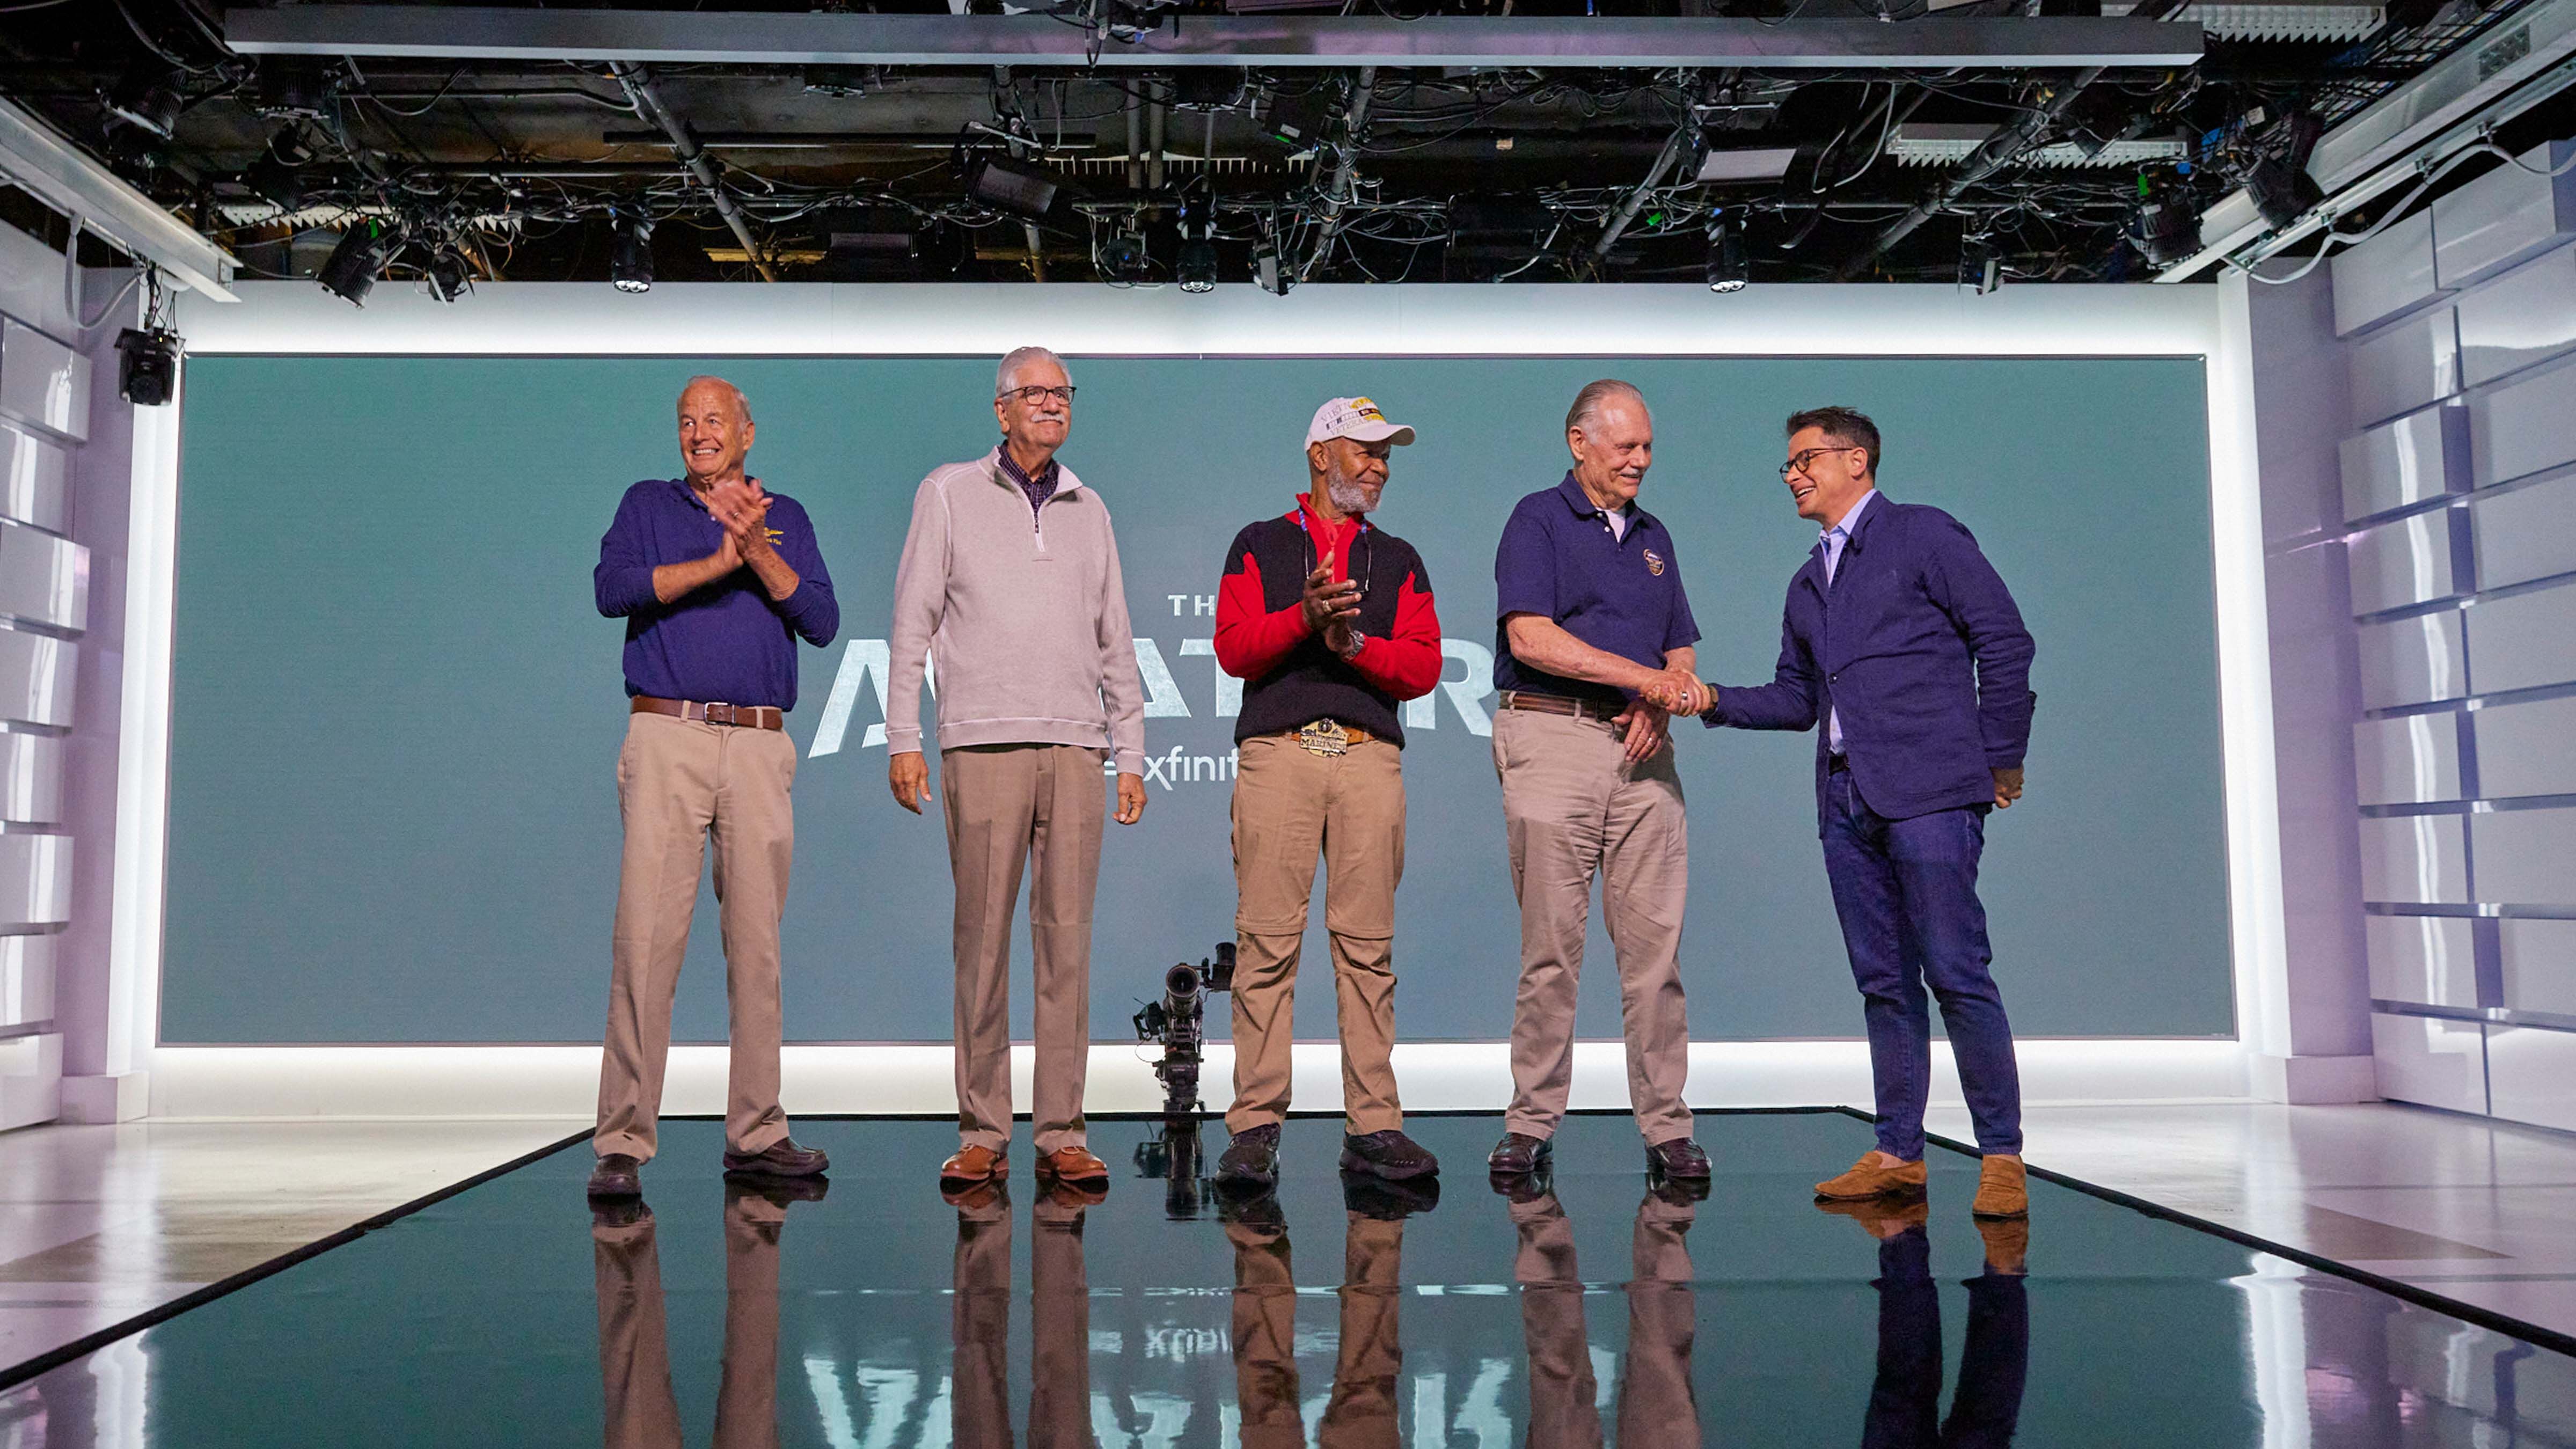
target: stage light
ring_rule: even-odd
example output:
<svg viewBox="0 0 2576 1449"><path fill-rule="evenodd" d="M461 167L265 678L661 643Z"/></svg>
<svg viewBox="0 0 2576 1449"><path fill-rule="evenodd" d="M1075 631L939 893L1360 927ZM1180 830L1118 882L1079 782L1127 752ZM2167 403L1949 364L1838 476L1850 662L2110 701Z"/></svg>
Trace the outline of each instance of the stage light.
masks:
<svg viewBox="0 0 2576 1449"><path fill-rule="evenodd" d="M1959 263L1957 285L1970 286L1980 295L1990 294L2002 285L2001 256L1991 238L1982 235L1963 238Z"/></svg>
<svg viewBox="0 0 2576 1449"><path fill-rule="evenodd" d="M1047 217L1061 187L1060 179L1046 167L1007 158L993 157L978 163L969 180L969 194L978 204L1032 220Z"/></svg>
<svg viewBox="0 0 2576 1449"><path fill-rule="evenodd" d="M2290 227L2323 199L2322 189L2303 169L2295 169L2280 159L2265 156L2256 158L2244 174L2244 187L2266 223L2277 229Z"/></svg>
<svg viewBox="0 0 2576 1449"><path fill-rule="evenodd" d="M1213 241L1200 237L1184 241L1178 253L1177 272L1180 289L1188 293L1206 293L1214 290L1217 284L1219 263Z"/></svg>
<svg viewBox="0 0 2576 1449"><path fill-rule="evenodd" d="M1115 284L1141 284L1152 280L1152 257L1142 232L1130 230L1114 234L1096 246L1095 263L1103 280Z"/></svg>
<svg viewBox="0 0 2576 1449"><path fill-rule="evenodd" d="M435 245L429 255L425 269L428 284L433 297L443 303L453 303L471 289L471 269L460 248L451 243L442 242Z"/></svg>
<svg viewBox="0 0 2576 1449"><path fill-rule="evenodd" d="M147 58L138 58L125 69L108 93L107 108L113 116L137 128L166 139L171 136L178 116L184 106L184 99L178 89L179 77L174 71Z"/></svg>
<svg viewBox="0 0 2576 1449"><path fill-rule="evenodd" d="M160 406L168 404L175 394L181 342L178 334L158 327L148 331L129 328L121 331L115 345L120 355L119 382L121 398L136 406Z"/></svg>
<svg viewBox="0 0 2576 1449"><path fill-rule="evenodd" d="M654 272L650 239L653 228L649 219L621 214L615 218L610 263L610 276L613 287L622 292L643 293L651 288Z"/></svg>
<svg viewBox="0 0 2576 1449"><path fill-rule="evenodd" d="M1749 284L1749 264L1742 230L1739 224L1723 219L1712 224L1709 233L1710 243L1706 260L1706 280L1711 292L1723 294L1741 291Z"/></svg>
<svg viewBox="0 0 2576 1449"><path fill-rule="evenodd" d="M243 172L242 181L255 194L287 211L294 211L302 205L305 190L303 164L313 159L298 141L293 126L282 127L267 149Z"/></svg>
<svg viewBox="0 0 2576 1449"><path fill-rule="evenodd" d="M2201 231L2198 217L2180 196L2168 196L2144 204L2138 213L2135 235L2141 251L2151 264L2168 267L2195 255L2201 248Z"/></svg>
<svg viewBox="0 0 2576 1449"><path fill-rule="evenodd" d="M372 219L354 219L317 274L317 281L327 292L361 306L376 282L386 260L387 248L378 223Z"/></svg>

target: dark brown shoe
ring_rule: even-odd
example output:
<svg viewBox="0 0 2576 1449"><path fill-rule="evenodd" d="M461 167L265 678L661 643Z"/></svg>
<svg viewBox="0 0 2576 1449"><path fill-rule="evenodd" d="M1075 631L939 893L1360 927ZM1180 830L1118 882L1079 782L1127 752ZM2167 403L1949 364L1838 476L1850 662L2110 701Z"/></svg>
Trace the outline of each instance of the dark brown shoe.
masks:
<svg viewBox="0 0 2576 1449"><path fill-rule="evenodd" d="M593 1199L640 1198L640 1161L631 1155L611 1153L600 1157L588 1181L586 1194Z"/></svg>
<svg viewBox="0 0 2576 1449"><path fill-rule="evenodd" d="M1077 1143L1040 1155L1036 1164L1036 1174L1042 1182L1053 1181L1105 1188L1110 1176L1107 1164L1083 1146Z"/></svg>
<svg viewBox="0 0 2576 1449"><path fill-rule="evenodd" d="M1678 1137L1648 1145L1645 1150L1650 1179L1705 1182L1711 1178L1711 1162L1693 1138Z"/></svg>
<svg viewBox="0 0 2576 1449"><path fill-rule="evenodd" d="M726 1174L774 1178L802 1178L819 1176L828 1170L828 1156L820 1150L801 1147L790 1139L783 1138L758 1153L742 1153L728 1149L723 1155L723 1169Z"/></svg>
<svg viewBox="0 0 2576 1449"><path fill-rule="evenodd" d="M1489 1171L1496 1176L1516 1176L1537 1172L1552 1159L1552 1141L1517 1132L1507 1132L1488 1157Z"/></svg>
<svg viewBox="0 0 2576 1449"><path fill-rule="evenodd" d="M1007 1171L1006 1152L970 1142L942 1164L939 1181L944 1185L984 1182L1002 1177Z"/></svg>

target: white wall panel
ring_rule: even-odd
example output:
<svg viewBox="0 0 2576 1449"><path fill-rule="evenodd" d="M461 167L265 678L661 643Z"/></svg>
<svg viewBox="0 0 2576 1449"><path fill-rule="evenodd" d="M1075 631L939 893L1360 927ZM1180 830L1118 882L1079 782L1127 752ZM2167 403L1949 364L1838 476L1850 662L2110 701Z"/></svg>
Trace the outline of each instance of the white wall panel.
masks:
<svg viewBox="0 0 2576 1449"><path fill-rule="evenodd" d="M2473 890L2478 902L2507 905L2576 907L2576 809L2525 809L2470 816L2476 858Z"/></svg>
<svg viewBox="0 0 2576 1449"><path fill-rule="evenodd" d="M2492 589L2576 571L2576 474L2491 495L2474 498L2470 505L2476 564L2475 589Z"/></svg>
<svg viewBox="0 0 2576 1449"><path fill-rule="evenodd" d="M2348 334L2438 295L2430 209L2406 216L2375 237L2329 260L2337 336Z"/></svg>
<svg viewBox="0 0 2576 1449"><path fill-rule="evenodd" d="M2508 1120L2563 1130L2576 1130L2576 1032L2527 1027L2493 1026L2488 1029L2487 1051L2492 1115Z"/></svg>
<svg viewBox="0 0 2576 1449"><path fill-rule="evenodd" d="M2476 1023L2374 1013L2371 1021L2378 1090L2387 1098L2472 1113L2483 1113L2487 1108L2483 1028Z"/></svg>
<svg viewBox="0 0 2576 1449"><path fill-rule="evenodd" d="M2472 922L2462 917L2374 916L2364 918L2372 995L2376 999L2432 1005L2472 1008L2478 1005Z"/></svg>
<svg viewBox="0 0 2576 1449"><path fill-rule="evenodd" d="M0 418L0 515L63 533L68 528L70 460L64 447L6 420Z"/></svg>
<svg viewBox="0 0 2576 1449"><path fill-rule="evenodd" d="M55 1015L58 935L48 934L0 936L0 1028L19 1027L51 1021Z"/></svg>
<svg viewBox="0 0 2576 1449"><path fill-rule="evenodd" d="M2504 1006L2515 1009L2576 1017L2576 920L2508 918L2499 922Z"/></svg>
<svg viewBox="0 0 2576 1449"><path fill-rule="evenodd" d="M2472 486L2482 488L2576 461L2576 363L2551 367L2474 396L2468 403Z"/></svg>
<svg viewBox="0 0 2576 1449"><path fill-rule="evenodd" d="M2462 798L2462 781L2458 743L2458 714L2446 712L2361 721L2353 727L2359 804L2372 805L2450 801Z"/></svg>
<svg viewBox="0 0 2576 1449"><path fill-rule="evenodd" d="M2491 799L2576 793L2576 697L2486 707L2470 713L2481 796Z"/></svg>
<svg viewBox="0 0 2576 1449"><path fill-rule="evenodd" d="M68 916L72 859L67 835L0 834L0 929L65 924Z"/></svg>
<svg viewBox="0 0 2576 1449"><path fill-rule="evenodd" d="M2576 143L2557 141L2536 147L2521 156L2522 166L2503 165L2434 200L2432 211L2438 285L2459 288L2536 253L2576 231L2576 176L2548 177L2534 173L2562 164L2576 149Z"/></svg>
<svg viewBox="0 0 2576 1449"><path fill-rule="evenodd" d="M89 550L84 546L29 525L0 521L0 613L72 632L86 629L88 620Z"/></svg>
<svg viewBox="0 0 2576 1449"><path fill-rule="evenodd" d="M2340 472L2346 520L2351 522L2468 487L2468 413L2458 406L2440 406L2404 416L2345 439L2340 446Z"/></svg>
<svg viewBox="0 0 2576 1449"><path fill-rule="evenodd" d="M77 645L62 640L0 626L0 719L67 728L73 723Z"/></svg>
<svg viewBox="0 0 2576 1449"><path fill-rule="evenodd" d="M2373 709L2459 698L2468 692L2462 611L2454 609L2401 620L2363 625L2357 630L2363 708Z"/></svg>
<svg viewBox="0 0 2576 1449"><path fill-rule="evenodd" d="M2364 900L2371 902L2418 904L2466 904L2469 899L2463 818L2454 814L2363 819L2359 820Z"/></svg>
<svg viewBox="0 0 2576 1449"><path fill-rule="evenodd" d="M2459 299L2456 309L2463 386L2474 387L2576 347L2576 248L2562 248L2531 261Z"/></svg>
<svg viewBox="0 0 2576 1449"><path fill-rule="evenodd" d="M2464 611L2473 688L2479 693L2486 694L2576 681L2576 584L2481 602Z"/></svg>
<svg viewBox="0 0 2576 1449"><path fill-rule="evenodd" d="M0 322L0 413L43 426L77 440L87 438L91 361L64 344L12 318Z"/></svg>
<svg viewBox="0 0 2576 1449"><path fill-rule="evenodd" d="M51 825L63 822L64 738L12 732L0 735L0 819L14 823Z"/></svg>
<svg viewBox="0 0 2576 1449"><path fill-rule="evenodd" d="M2353 421L2367 425L2424 407L2458 391L2455 310L2445 305L2399 324L2354 346L2349 357Z"/></svg>
<svg viewBox="0 0 2576 1449"><path fill-rule="evenodd" d="M2452 536L2460 517L2455 509L2445 508L2415 515L2354 533L2346 541L2353 611L2357 616L2446 597L2460 591L2454 578Z"/></svg>

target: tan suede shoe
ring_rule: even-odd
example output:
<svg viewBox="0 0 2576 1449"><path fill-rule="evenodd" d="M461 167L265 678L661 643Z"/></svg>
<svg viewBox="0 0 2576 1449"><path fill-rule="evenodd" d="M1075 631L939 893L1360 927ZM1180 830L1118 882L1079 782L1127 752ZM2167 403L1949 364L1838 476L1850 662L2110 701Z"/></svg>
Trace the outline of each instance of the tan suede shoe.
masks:
<svg viewBox="0 0 2576 1449"><path fill-rule="evenodd" d="M2026 1276L2030 1231L2027 1217L2008 1219L1980 1219L1975 1224L1984 1244L1987 1271L2000 1276Z"/></svg>
<svg viewBox="0 0 2576 1449"><path fill-rule="evenodd" d="M1972 1213L1977 1218L2012 1219L2026 1217L2028 1210L2024 1163L2020 1157L1996 1154L1982 1158L1980 1185L1972 1204Z"/></svg>
<svg viewBox="0 0 2576 1449"><path fill-rule="evenodd" d="M982 1182L1004 1175L1008 1169L1006 1153L978 1144L966 1144L942 1165L940 1176L942 1184Z"/></svg>
<svg viewBox="0 0 2576 1449"><path fill-rule="evenodd" d="M1836 1177L1815 1185L1815 1195L1819 1201L1854 1201L1893 1195L1919 1195L1925 1191L1927 1176L1925 1164L1920 1160L1898 1164L1892 1167L1879 1164L1873 1154L1865 1154L1851 1169Z"/></svg>
<svg viewBox="0 0 2576 1449"><path fill-rule="evenodd" d="M1819 1201L1817 1211L1852 1219L1876 1240L1887 1241L1908 1231L1925 1227L1929 1216L1928 1204L1920 1198L1883 1196L1864 1200Z"/></svg>

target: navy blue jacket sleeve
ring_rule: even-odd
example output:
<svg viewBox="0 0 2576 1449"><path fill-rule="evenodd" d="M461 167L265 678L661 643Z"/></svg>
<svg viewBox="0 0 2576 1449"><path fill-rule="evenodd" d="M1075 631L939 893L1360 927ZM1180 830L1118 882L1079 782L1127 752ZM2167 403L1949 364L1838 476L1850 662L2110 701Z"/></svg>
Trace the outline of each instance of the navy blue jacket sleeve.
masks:
<svg viewBox="0 0 2576 1449"><path fill-rule="evenodd" d="M1979 725L1989 769L2012 769L2022 767L2036 703L2028 679L2036 648L2009 591L1966 527L1944 515L1931 545L1924 577L1929 598L1949 617L1965 639L1977 669Z"/></svg>
<svg viewBox="0 0 2576 1449"><path fill-rule="evenodd" d="M786 599L772 601L772 605L798 635L817 648L828 646L837 635L840 619L836 595L817 543L811 521L800 505L792 505L795 510L776 545L782 557L799 576L799 586Z"/></svg>
<svg viewBox="0 0 2576 1449"><path fill-rule="evenodd" d="M1815 665L1803 641L1797 635L1784 608L1781 649L1771 684L1749 687L1719 686L1716 704L1701 718L1706 726L1727 725L1746 729L1804 731L1817 723Z"/></svg>
<svg viewBox="0 0 2576 1449"><path fill-rule="evenodd" d="M600 559L594 574L596 606L604 617L623 617L660 606L653 584L654 565L645 551L642 513L632 487L622 499L608 531L601 540Z"/></svg>

